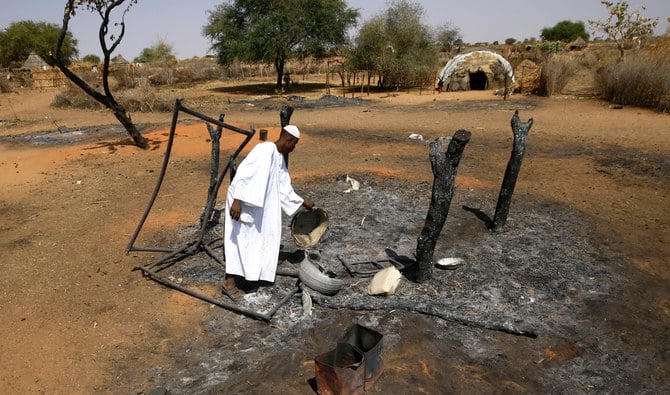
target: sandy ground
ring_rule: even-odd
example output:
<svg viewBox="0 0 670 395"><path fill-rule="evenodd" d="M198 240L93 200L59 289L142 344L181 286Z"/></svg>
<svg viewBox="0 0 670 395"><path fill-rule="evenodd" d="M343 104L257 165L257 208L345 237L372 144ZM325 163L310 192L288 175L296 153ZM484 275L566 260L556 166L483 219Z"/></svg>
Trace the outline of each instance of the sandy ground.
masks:
<svg viewBox="0 0 670 395"><path fill-rule="evenodd" d="M57 90L4 93L0 95L0 243L2 273L0 277L1 335L5 340L0 347L0 393L147 393L155 388L191 392L168 385L170 379L150 374L156 366L180 366L179 359L188 360L189 351L213 340L203 327L205 315L267 334L274 327L227 312L143 278L133 267L152 262L157 254L123 253L153 190L165 150L171 114L132 114L151 144L149 151L135 148L107 111L58 110L48 106ZM414 132L428 141L464 128L472 132L457 178L459 189L497 191L510 151L512 136L509 120L517 109L522 120L535 119L515 194L559 202L588 217L598 239L610 250L623 255L636 283L645 284L645 289L624 294L633 312L639 307L661 332L640 341L658 350L657 361L662 366L639 390L659 391L668 380L670 301L668 292L670 244L669 168L670 142L668 115L631 107L616 110L606 102L572 96L545 98L514 95L505 102L491 91L454 93L408 92L372 94L358 105L308 108L280 97L246 94L244 88L216 83L174 93L185 97L185 105L215 118L223 112L226 121L245 128L267 129L276 138L280 103L297 104L292 120L305 134L289 162L295 187L308 197L312 180L344 174L365 174L378 179L399 179L411 185L432 181L427 145L407 139ZM209 173L209 137L203 124L186 115L178 128L173 157L162 194L138 241L144 245L171 245L177 228L196 224L205 200ZM462 365L452 376L439 371L442 355L429 352L434 347L428 334L411 344L427 353L423 360L401 360L417 351L398 348L388 355L387 372L414 371L408 383L420 393L441 393L443 387L457 392L547 392L542 383L524 384L522 368L513 379L500 374L487 376L487 365ZM518 351L509 355L507 366L534 366L540 355L562 365L574 357L569 347L553 347L550 339L534 345L510 335L495 334L496 341ZM315 323L311 329L313 354L322 349L334 322L351 320L351 312L325 309L327 328ZM289 393L313 393L306 381L314 365L308 357L293 362L305 375ZM224 392L254 393L254 381L227 388L222 378L218 388ZM315 99L327 93L321 86L306 86L294 94ZM405 319L420 322L425 331L441 326L431 319L409 315ZM223 150L235 149L242 138L226 134L222 140ZM264 378L280 388L283 381L265 370ZM393 393L381 378L376 392ZM213 281L202 287L214 295L219 285ZM635 317L617 317L629 329ZM606 320L617 314L603 305ZM226 332L214 346L226 347ZM258 377L258 372L239 370L249 377ZM379 320L388 319L388 312L376 313ZM390 373L386 384L395 383Z"/></svg>

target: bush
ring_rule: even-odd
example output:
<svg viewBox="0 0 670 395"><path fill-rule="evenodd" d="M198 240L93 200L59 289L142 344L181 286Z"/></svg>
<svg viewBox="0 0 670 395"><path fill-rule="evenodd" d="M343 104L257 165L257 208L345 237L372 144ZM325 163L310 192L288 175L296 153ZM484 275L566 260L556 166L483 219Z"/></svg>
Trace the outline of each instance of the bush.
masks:
<svg viewBox="0 0 670 395"><path fill-rule="evenodd" d="M547 59L543 64L541 68L540 83L540 93L549 97L556 93L560 93L566 85L571 77L576 73L578 66L578 61L568 54L554 54Z"/></svg>
<svg viewBox="0 0 670 395"><path fill-rule="evenodd" d="M68 108L91 109L104 109L103 105L99 103L83 91L83 90L72 83L71 82L65 90L55 95L51 105L57 108Z"/></svg>
<svg viewBox="0 0 670 395"><path fill-rule="evenodd" d="M600 69L596 79L600 86L606 100L619 104L647 107L664 112L670 112L670 65L660 57L653 57L649 54L641 54L637 56L629 56L622 62Z"/></svg>
<svg viewBox="0 0 670 395"><path fill-rule="evenodd" d="M12 92L12 89L10 84L8 80L4 78L0 78L0 93L8 93Z"/></svg>
<svg viewBox="0 0 670 395"><path fill-rule="evenodd" d="M603 44L594 46L592 52L597 59L599 66L595 72L595 79L598 89L606 100L619 104L633 105L651 108L664 112L670 112L670 36L666 35L645 41L645 47L641 49L627 50L623 61L616 46Z"/></svg>
<svg viewBox="0 0 670 395"><path fill-rule="evenodd" d="M160 95L146 77L138 80L135 88L124 90L116 94L117 101L129 112L167 112L172 111L174 103L174 99L165 95Z"/></svg>

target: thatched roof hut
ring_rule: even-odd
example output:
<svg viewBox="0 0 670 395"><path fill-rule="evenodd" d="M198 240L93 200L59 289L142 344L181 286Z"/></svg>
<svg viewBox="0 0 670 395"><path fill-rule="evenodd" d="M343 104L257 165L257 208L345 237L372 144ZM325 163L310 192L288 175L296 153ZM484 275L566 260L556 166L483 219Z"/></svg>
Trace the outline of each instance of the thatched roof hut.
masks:
<svg viewBox="0 0 670 395"><path fill-rule="evenodd" d="M45 70L50 68L47 62L42 59L37 53L31 52L28 57L24 63L22 68L26 69L35 70Z"/></svg>
<svg viewBox="0 0 670 395"><path fill-rule="evenodd" d="M573 51L579 51L585 48L586 48L587 44L585 40L580 36L579 35L576 39L567 45L568 50Z"/></svg>

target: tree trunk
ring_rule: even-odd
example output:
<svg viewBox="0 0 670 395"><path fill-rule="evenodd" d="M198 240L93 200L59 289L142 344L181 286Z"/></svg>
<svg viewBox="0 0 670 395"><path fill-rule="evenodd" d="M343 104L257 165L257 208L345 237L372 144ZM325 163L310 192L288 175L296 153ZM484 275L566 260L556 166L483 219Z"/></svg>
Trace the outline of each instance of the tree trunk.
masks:
<svg viewBox="0 0 670 395"><path fill-rule="evenodd" d="M430 157L431 165L434 176L431 201L423 229L417 241L416 257L417 261L417 282L423 282L432 279L433 255L437 240L446 220L455 188L455 178L462 153L471 136L470 132L461 129L454 134L448 146L447 152L443 153L441 140L432 141L430 145Z"/></svg>
<svg viewBox="0 0 670 395"><path fill-rule="evenodd" d="M491 226L492 231L498 230L504 226L507 218L511 201L515 186L521 166L525 150L527 137L533 122L532 118L526 123L521 122L517 110L513 116L511 122L514 138L512 153L506 169L498 199L494 216Z"/></svg>
<svg viewBox="0 0 670 395"><path fill-rule="evenodd" d="M276 89L281 92L283 79L284 69L285 63L283 59L281 59L277 58L276 60L275 58L275 69L277 73Z"/></svg>
<svg viewBox="0 0 670 395"><path fill-rule="evenodd" d="M132 121L131 117L121 105L114 102L110 107L114 115L124 127L133 140L136 146L143 149L148 149L149 147L148 142L141 134L134 123Z"/></svg>

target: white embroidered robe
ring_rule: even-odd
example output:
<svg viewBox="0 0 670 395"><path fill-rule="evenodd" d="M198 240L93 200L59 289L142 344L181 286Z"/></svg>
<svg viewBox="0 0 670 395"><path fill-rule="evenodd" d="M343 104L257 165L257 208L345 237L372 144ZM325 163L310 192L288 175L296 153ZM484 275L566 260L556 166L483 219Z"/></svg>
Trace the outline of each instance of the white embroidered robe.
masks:
<svg viewBox="0 0 670 395"><path fill-rule="evenodd" d="M225 237L224 244L226 273L241 276L250 281L260 280L274 282L280 247L282 221L281 210L289 216L297 212L304 200L293 191L290 177L282 155L272 141L256 145L240 164L227 193L225 216ZM242 203L242 213L239 220L231 220L230 207L234 199L239 199Z"/></svg>

